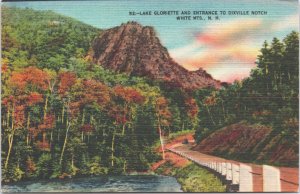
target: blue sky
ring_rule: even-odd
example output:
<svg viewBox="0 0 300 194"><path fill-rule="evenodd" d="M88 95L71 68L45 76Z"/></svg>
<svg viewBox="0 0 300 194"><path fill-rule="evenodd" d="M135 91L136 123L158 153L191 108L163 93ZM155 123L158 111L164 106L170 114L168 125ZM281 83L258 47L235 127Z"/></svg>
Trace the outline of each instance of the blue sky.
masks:
<svg viewBox="0 0 300 194"><path fill-rule="evenodd" d="M132 20L137 21L143 25L149 25L154 27L163 45L167 47L172 57L183 66L190 70L195 70L201 67L211 73L214 77L223 81L231 81L248 76L250 71L255 65L254 63L259 50L264 40L270 41L274 37L282 38L287 35L290 31L294 30L298 31L298 1L294 0L213 0L154 0L150 1L128 0L112 0L108 1L50 1L40 2L4 2L2 5L32 8L38 10L52 10L58 13L72 17L84 22L100 28L110 28ZM206 11L250 11L267 11L268 15L261 15L257 16L249 15L244 16L240 15L231 15L219 16L221 20L215 20L211 21L205 20L178 21L175 16L130 16L128 11L177 11L175 10Z"/></svg>

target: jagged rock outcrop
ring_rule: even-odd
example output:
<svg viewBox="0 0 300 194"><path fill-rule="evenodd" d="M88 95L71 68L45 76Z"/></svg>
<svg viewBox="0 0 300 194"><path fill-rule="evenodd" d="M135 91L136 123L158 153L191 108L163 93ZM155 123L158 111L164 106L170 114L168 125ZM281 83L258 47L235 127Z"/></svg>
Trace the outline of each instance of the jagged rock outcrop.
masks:
<svg viewBox="0 0 300 194"><path fill-rule="evenodd" d="M149 26L143 26L135 22L129 22L125 24L106 30L94 39L89 55L93 62L111 70L137 76L144 76L153 79L162 80L174 86L181 87L185 89L193 89L202 88L210 86L219 88L221 85L220 81L215 80L205 71L201 69L194 71L189 71L178 64L171 58L166 48L162 46L159 39L156 35L155 30Z"/></svg>

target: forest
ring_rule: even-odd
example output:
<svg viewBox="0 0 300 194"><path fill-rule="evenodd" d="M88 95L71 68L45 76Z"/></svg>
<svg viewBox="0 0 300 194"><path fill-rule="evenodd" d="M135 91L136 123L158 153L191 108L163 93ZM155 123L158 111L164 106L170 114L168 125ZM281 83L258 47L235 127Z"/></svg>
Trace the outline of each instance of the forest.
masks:
<svg viewBox="0 0 300 194"><path fill-rule="evenodd" d="M119 174L139 171L147 171L153 162L160 160L164 156L158 155L152 147L164 137L173 132L185 130L195 130L195 138L199 142L210 134L224 126L241 121L271 126L273 131L270 138L280 135L280 141L287 141L298 150L298 106L299 92L298 87L299 36L297 32L292 32L282 40L276 38L270 43L264 42L257 60L257 67L252 70L250 77L234 83L220 89L208 88L191 91L170 87L164 83L146 78L136 77L112 72L92 63L86 56L92 40L101 30L67 17L48 11L2 7L2 58L1 75L2 93L1 108L2 182L9 182L32 179L62 178L68 176L93 176L105 174Z"/></svg>
<svg viewBox="0 0 300 194"><path fill-rule="evenodd" d="M270 163L273 165L298 166L299 140L299 118L299 79L298 75L299 71L299 33L293 31L285 37L282 41L277 38L273 38L271 43L264 42L256 61L257 67L252 70L250 76L240 81L236 81L228 87L217 90L204 90L196 91L194 95L194 99L202 99L198 105L201 109L206 109L199 112L200 126L196 131L195 137L199 142L214 131L234 123L244 121L250 125L253 124L270 127L272 130L270 134L263 144L259 151L261 151L264 147L268 147L261 162L265 163L270 161L271 157L277 151L282 153L286 151L291 152L287 161L274 161ZM259 152L253 155L249 155L248 162L253 160ZM236 159L242 159L241 153L237 153ZM277 145L278 150L275 151Z"/></svg>

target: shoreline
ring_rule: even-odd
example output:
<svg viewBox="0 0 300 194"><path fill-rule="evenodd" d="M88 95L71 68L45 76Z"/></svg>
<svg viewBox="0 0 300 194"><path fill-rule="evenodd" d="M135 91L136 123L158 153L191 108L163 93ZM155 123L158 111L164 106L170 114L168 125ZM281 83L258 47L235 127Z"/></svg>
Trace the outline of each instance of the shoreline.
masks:
<svg viewBox="0 0 300 194"><path fill-rule="evenodd" d="M166 162L166 163L162 165L154 171L159 175L168 176L170 176L176 178L176 180L181 187L182 192L226 192L226 185L223 185L222 181L212 173L205 169L192 162L188 162L186 166L181 168L174 165L169 162Z"/></svg>
<svg viewBox="0 0 300 194"><path fill-rule="evenodd" d="M56 178L43 179L39 178L29 179L25 179L17 181L9 182L5 182L1 181L1 185L12 185L19 184L28 183L36 181L42 182L53 181L53 182L60 181L66 181L70 180L70 181L78 179L90 178L105 177L109 177L128 176L161 176L168 177L172 177L174 176L170 176L156 173L155 171L150 170L146 172L133 172L122 174L106 174L94 176L90 175L91 176L79 175L71 177L59 178L58 177Z"/></svg>
<svg viewBox="0 0 300 194"><path fill-rule="evenodd" d="M2 192L55 192L117 192L124 192L128 191L133 192L159 192L163 191L174 192L182 192L181 186L177 180L174 177L154 174L153 175L147 174L148 175L127 175L99 176L87 178L79 178L67 179L62 181L58 180L46 181L48 180L38 181L28 181L7 185L2 185ZM40 186L43 185L43 188Z"/></svg>

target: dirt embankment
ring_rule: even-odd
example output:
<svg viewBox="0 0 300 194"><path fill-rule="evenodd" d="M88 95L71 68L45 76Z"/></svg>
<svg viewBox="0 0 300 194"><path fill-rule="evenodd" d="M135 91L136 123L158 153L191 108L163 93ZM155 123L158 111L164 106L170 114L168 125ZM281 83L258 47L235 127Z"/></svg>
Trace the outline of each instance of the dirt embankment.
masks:
<svg viewBox="0 0 300 194"><path fill-rule="evenodd" d="M245 122L242 122L233 124L218 130L213 133L196 145L192 150L207 154L238 161L262 164L268 164L277 166L298 167L299 139L298 141L299 132L295 132L294 136L285 136L284 133L273 131L272 128L266 126L249 124ZM166 151L166 159L153 164L151 170L155 170L161 165L168 162L177 167L182 167L188 164L188 160L170 152ZM165 146L166 149L176 144L181 144L185 138L190 142L194 142L193 133L179 136L172 139ZM160 146L155 149L159 152L161 152L161 148Z"/></svg>
<svg viewBox="0 0 300 194"><path fill-rule="evenodd" d="M295 138L292 137L287 137L278 132L275 132L269 127L258 125L252 125L242 122L228 126L216 131L200 142L193 150L208 154L219 156L233 160L236 160L248 162L255 162L267 164L286 166L297 166L298 162L298 146L299 144L297 140L293 141L288 141Z"/></svg>

